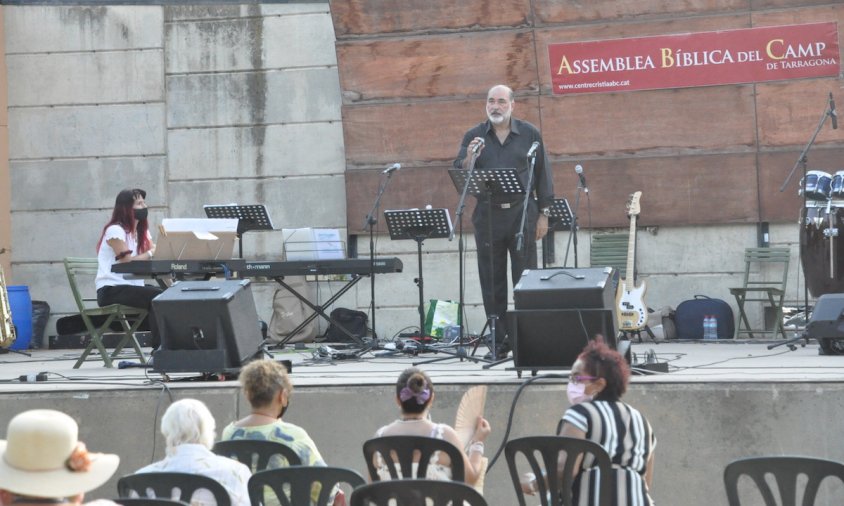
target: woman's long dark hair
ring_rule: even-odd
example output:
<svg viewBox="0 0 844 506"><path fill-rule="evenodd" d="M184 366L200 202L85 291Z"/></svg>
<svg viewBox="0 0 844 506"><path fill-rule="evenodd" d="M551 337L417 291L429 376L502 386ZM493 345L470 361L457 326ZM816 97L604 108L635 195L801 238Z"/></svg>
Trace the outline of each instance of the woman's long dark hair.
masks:
<svg viewBox="0 0 844 506"><path fill-rule="evenodd" d="M97 244L97 251L99 251L106 229L110 226L116 224L120 225L127 233L131 233L133 225L135 221L134 214L134 206L135 200L139 197L146 198L146 192L141 189L125 189L119 192L115 200L115 204L110 221L104 226ZM150 249L151 245L147 236L148 228L148 219L138 220L136 229L137 245L136 255L142 253Z"/></svg>

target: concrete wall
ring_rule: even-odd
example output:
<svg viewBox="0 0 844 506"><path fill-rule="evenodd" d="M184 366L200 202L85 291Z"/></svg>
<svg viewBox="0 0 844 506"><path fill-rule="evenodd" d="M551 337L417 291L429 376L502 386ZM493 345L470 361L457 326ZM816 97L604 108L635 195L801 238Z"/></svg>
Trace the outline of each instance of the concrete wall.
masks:
<svg viewBox="0 0 844 506"><path fill-rule="evenodd" d="M844 388L840 383L715 383L699 384L633 383L624 399L641 410L650 421L657 437L653 498L658 504L692 506L726 505L722 469L734 459L760 455L806 455L838 461L844 460L844 441L835 435L835 426L819 420L841 420L844 415L841 400ZM236 387L196 388L174 385L131 390L65 391L8 393L0 397L0 427L5 427L14 414L29 409L45 407L65 411L80 422L80 438L93 451L117 453L122 459L115 478L88 495L87 499L116 497L116 479L164 456L164 443L158 429L160 416L172 400L188 396L203 400L214 414L220 429L249 411ZM353 468L366 476L361 446L380 426L396 418L393 386L355 385L326 387L297 387L286 420L306 428L328 464ZM564 385L544 380L527 387L514 405L517 385L490 385L485 412L494 430L486 445L487 456L491 459L504 438L511 409L515 409L508 439L540 434L553 434L558 420L566 408ZM485 478L485 496L491 506L516 505L516 501L503 453ZM436 421L452 421L465 385L439 385L432 415ZM844 490L829 479L819 505L840 505Z"/></svg>
<svg viewBox="0 0 844 506"><path fill-rule="evenodd" d="M5 40L3 23L4 7L0 5L0 265L7 277L7 283L11 284L14 278L11 269L11 187L9 177L8 136L7 91L7 75L5 61Z"/></svg>
<svg viewBox="0 0 844 506"><path fill-rule="evenodd" d="M347 192L374 200L378 187L348 187L333 29L328 3L270 5L61 7L57 6L4 6L5 56L9 72L8 95L12 265L14 283L29 285L33 299L49 301L54 319L75 311L60 261L64 256L91 256L118 191L125 187L145 187L153 223L167 217L203 217L202 204L266 204L276 228L317 227L345 228L347 222L363 222L364 216L346 216ZM650 307L675 306L698 292L730 301L728 287L739 283L743 248L756 243L755 225L739 225L653 228L641 233L638 261L639 274L649 282L647 302ZM380 337L390 337L404 328L417 325L417 261L414 241L389 241L382 218L377 226L377 256L398 256L404 263L404 273L376 276L377 331ZM458 299L458 244L437 238L423 243L425 298ZM465 265L469 331L478 332L484 324L472 236L467 235ZM246 258L279 259L283 248L281 231L247 232L242 249ZM773 243L790 244L795 252L788 298L796 301L800 294L796 257L797 228L792 225L774 225ZM338 301L337 306L367 308L371 302L369 281L365 279ZM259 315L269 322L275 283L256 283L255 292ZM322 302L342 287L339 282L322 282L312 290ZM579 267L589 265L589 230L579 234ZM562 265L569 233L557 233L555 265ZM580 223L588 229L594 211L583 201ZM369 253L368 236L359 236L356 245L363 256ZM616 213L624 213L624 203L618 201ZM46 334L55 332L51 321ZM0 206L0 240L3 212ZM573 266L573 252L566 265Z"/></svg>

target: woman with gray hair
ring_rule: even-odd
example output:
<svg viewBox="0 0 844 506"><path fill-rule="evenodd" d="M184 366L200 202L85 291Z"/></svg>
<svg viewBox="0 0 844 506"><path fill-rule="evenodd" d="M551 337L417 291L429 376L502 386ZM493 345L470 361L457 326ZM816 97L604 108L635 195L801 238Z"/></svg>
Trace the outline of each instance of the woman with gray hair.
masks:
<svg viewBox="0 0 844 506"><path fill-rule="evenodd" d="M155 472L181 472L207 476L217 481L228 491L233 506L250 506L247 485L251 472L247 466L231 459L214 454L210 450L214 443L216 426L214 418L204 403L195 399L182 399L172 404L163 415L161 422L161 432L165 438L167 455L164 459L140 469L136 473ZM197 492L191 502L192 504L215 505L216 503L208 491L202 490Z"/></svg>

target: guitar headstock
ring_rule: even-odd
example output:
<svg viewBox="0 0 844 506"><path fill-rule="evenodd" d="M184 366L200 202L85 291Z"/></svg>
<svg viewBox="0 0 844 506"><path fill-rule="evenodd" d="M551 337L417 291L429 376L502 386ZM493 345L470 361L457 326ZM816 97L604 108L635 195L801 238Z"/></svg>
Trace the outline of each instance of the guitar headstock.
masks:
<svg viewBox="0 0 844 506"><path fill-rule="evenodd" d="M627 212L628 216L634 216L640 214L640 206L639 201L642 193L641 191L637 191L630 195L630 199L627 204Z"/></svg>

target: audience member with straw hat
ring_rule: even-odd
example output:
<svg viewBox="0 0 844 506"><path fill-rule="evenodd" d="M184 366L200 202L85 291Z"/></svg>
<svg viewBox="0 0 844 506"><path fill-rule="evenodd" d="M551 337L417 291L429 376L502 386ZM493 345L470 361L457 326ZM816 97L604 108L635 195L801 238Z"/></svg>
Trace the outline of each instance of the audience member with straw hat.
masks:
<svg viewBox="0 0 844 506"><path fill-rule="evenodd" d="M84 443L78 441L78 426L75 420L66 414L56 410L38 409L23 412L17 415L9 422L5 440L0 441L0 505L36 505L40 504L63 505L78 505L82 503L85 493L95 489L107 482L117 469L119 462L118 455L88 452Z"/></svg>

